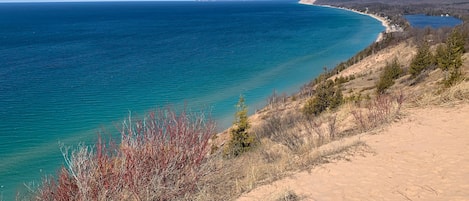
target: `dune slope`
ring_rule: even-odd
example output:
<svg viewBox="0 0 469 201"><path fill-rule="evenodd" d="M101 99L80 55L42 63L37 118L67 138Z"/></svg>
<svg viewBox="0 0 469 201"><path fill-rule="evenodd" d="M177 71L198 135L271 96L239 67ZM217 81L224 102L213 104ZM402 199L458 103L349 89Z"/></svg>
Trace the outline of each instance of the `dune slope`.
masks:
<svg viewBox="0 0 469 201"><path fill-rule="evenodd" d="M309 171L296 173L292 176L258 188L243 196L238 200L276 200L283 192L291 191L298 195L304 200L467 200L469 195L469 155L469 105L468 103L450 107L433 106L429 108L416 108L407 110L403 118L373 135L362 135L361 139L369 146L369 150L352 156L346 160L338 160L314 168Z"/></svg>

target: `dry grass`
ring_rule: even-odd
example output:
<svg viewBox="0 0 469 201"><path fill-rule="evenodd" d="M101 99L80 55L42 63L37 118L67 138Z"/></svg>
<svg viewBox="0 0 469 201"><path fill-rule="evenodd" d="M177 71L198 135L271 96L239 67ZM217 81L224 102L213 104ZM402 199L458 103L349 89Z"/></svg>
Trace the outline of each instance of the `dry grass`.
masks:
<svg viewBox="0 0 469 201"><path fill-rule="evenodd" d="M261 185L265 185L290 175L298 171L310 169L314 166L330 162L336 160L348 160L353 155L360 152L369 152L369 150L364 142L356 138L350 140L338 141L316 148L305 145L301 152L293 152L285 146L272 141L268 139L263 139L262 143L257 149L247 153L238 158L227 160L220 158L218 165L214 173L205 178L200 184L199 193L196 200L231 200L237 198L242 194L248 192ZM267 198L264 200L276 200L280 197L277 195L271 198Z"/></svg>
<svg viewBox="0 0 469 201"><path fill-rule="evenodd" d="M434 105L445 105L450 106L466 102L469 102L469 81L463 81L449 88L442 89L437 91L432 91L422 94L412 100L413 106L420 107L424 107Z"/></svg>

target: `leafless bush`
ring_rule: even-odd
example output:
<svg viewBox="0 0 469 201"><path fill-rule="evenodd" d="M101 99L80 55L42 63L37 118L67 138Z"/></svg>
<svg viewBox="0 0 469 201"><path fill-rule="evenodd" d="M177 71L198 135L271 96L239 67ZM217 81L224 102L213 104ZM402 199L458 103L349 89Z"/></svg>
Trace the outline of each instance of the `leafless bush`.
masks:
<svg viewBox="0 0 469 201"><path fill-rule="evenodd" d="M311 119L309 122L310 129L311 129L319 136L317 137L322 139L325 135L324 133L325 133L324 129L322 129L322 121L321 121L318 119ZM321 141L322 143L322 140Z"/></svg>
<svg viewBox="0 0 469 201"><path fill-rule="evenodd" d="M265 161L267 163L272 163L276 161L281 157L280 153L273 151L269 149L264 149L260 151L261 156L264 162Z"/></svg>
<svg viewBox="0 0 469 201"><path fill-rule="evenodd" d="M353 110L351 113L353 116L355 121L358 126L362 131L362 132L368 130L368 124L367 119L369 119L365 116L366 114L362 110L358 109L357 110Z"/></svg>
<svg viewBox="0 0 469 201"><path fill-rule="evenodd" d="M300 89L300 91L298 95L303 98L308 97L309 97L313 96L314 92L314 85L310 83L303 85Z"/></svg>
<svg viewBox="0 0 469 201"><path fill-rule="evenodd" d="M184 198L193 192L200 177L207 173L204 165L208 150L208 141L214 130L214 124L207 120L201 115L189 115L184 111L178 114L169 108L150 113L142 119L136 119L130 118L123 122L120 129L121 141L119 145L110 140L106 144L100 136L96 145L92 147L81 144L74 150L62 147L64 157L66 165L58 174L57 179L46 177L41 185L36 191L34 199L39 200L171 200Z"/></svg>
<svg viewBox="0 0 469 201"><path fill-rule="evenodd" d="M357 125L362 131L366 131L375 127L381 124L389 121L395 117L399 113L403 103L404 103L405 99L404 95L402 91L394 95L379 95L375 98L366 104L365 109L359 109L361 108L356 109L351 112Z"/></svg>
<svg viewBox="0 0 469 201"><path fill-rule="evenodd" d="M394 96L397 104L397 113L399 113L406 98L405 97L403 91L400 91Z"/></svg>
<svg viewBox="0 0 469 201"><path fill-rule="evenodd" d="M282 115L278 113L274 113L273 115L266 119L265 123L258 129L258 136L268 138L273 141L282 144L292 151L296 153L308 143L312 142L315 147L318 147L326 143L337 139L337 119L336 115L325 116L324 118L308 118L300 114L286 114Z"/></svg>
<svg viewBox="0 0 469 201"><path fill-rule="evenodd" d="M331 115L329 116L325 116L323 120L319 119L311 119L309 122L310 129L314 131L317 135L316 138L316 142L315 146L318 147L328 142L330 142L337 139L337 116L335 115Z"/></svg>
<svg viewBox="0 0 469 201"><path fill-rule="evenodd" d="M329 133L329 139L332 141L336 139L337 137L337 117L336 115L332 115L327 118L327 125Z"/></svg>
<svg viewBox="0 0 469 201"><path fill-rule="evenodd" d="M267 105L272 109L279 106L287 102L288 97L286 93L279 94L274 90L272 94L272 95L267 98Z"/></svg>
<svg viewBox="0 0 469 201"><path fill-rule="evenodd" d="M304 137L301 133L301 131L296 127L304 121L304 116L297 114L286 114L286 116L283 116L279 113L275 113L268 118L267 118L264 124L259 128L257 132L259 137L266 137L270 139L275 142L277 142L286 146L292 151L296 152L305 142Z"/></svg>
<svg viewBox="0 0 469 201"><path fill-rule="evenodd" d="M368 121L372 123L374 125L376 125L387 120L390 116L392 107L392 101L390 96L386 95L379 95L367 105L368 113Z"/></svg>

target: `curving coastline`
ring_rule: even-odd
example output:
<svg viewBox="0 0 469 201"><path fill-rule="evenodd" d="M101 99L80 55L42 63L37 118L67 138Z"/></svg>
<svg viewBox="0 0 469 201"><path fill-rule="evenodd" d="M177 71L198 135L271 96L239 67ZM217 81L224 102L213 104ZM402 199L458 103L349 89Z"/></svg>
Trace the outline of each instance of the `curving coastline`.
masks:
<svg viewBox="0 0 469 201"><path fill-rule="evenodd" d="M337 7L329 5L321 5L315 4L316 0L300 0L298 3L306 5L310 5L324 7L340 9L350 11L358 14L365 15L366 15L375 19L381 22L382 26L385 27L385 31L386 33L391 32L391 27L389 21L384 18L380 16L374 14L363 12L356 10L343 7ZM380 33L376 40L377 43L383 39L383 33Z"/></svg>

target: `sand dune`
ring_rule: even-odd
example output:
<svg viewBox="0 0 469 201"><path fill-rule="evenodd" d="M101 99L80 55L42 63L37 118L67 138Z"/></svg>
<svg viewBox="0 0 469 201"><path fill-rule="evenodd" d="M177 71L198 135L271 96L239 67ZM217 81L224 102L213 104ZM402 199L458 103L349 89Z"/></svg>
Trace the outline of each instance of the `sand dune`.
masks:
<svg viewBox="0 0 469 201"><path fill-rule="evenodd" d="M289 177L258 188L243 196L238 200L275 200L280 195L288 190L292 191L306 200L461 200L469 200L469 104L452 107L439 107L412 109L406 110L403 118L373 135L362 135L361 139L369 146L368 152L355 154L348 160L339 160L316 167L307 172L300 172Z"/></svg>

